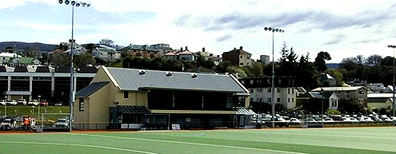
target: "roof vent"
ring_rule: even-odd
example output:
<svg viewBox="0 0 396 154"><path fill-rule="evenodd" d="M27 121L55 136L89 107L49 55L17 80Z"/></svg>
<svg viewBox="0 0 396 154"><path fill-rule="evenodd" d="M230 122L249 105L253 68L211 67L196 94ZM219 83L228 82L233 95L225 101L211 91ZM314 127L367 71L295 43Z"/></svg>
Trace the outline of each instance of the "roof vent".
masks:
<svg viewBox="0 0 396 154"><path fill-rule="evenodd" d="M195 73L191 73L191 77L193 78L197 78L197 74Z"/></svg>
<svg viewBox="0 0 396 154"><path fill-rule="evenodd" d="M145 71L143 70L139 70L139 75L145 75Z"/></svg>
<svg viewBox="0 0 396 154"><path fill-rule="evenodd" d="M172 77L172 72L166 72L166 76L170 77L171 75Z"/></svg>

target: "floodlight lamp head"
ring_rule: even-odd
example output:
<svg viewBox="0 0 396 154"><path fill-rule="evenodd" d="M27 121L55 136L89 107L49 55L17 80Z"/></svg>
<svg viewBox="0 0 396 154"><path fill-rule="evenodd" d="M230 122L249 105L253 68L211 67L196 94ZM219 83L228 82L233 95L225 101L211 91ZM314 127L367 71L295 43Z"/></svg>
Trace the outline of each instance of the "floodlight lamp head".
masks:
<svg viewBox="0 0 396 154"><path fill-rule="evenodd" d="M65 0L65 4L67 5L71 2L69 0Z"/></svg>
<svg viewBox="0 0 396 154"><path fill-rule="evenodd" d="M72 1L71 4L72 5L74 6L76 3L75 1Z"/></svg>
<svg viewBox="0 0 396 154"><path fill-rule="evenodd" d="M90 4L87 4L87 7L90 7Z"/></svg>
<svg viewBox="0 0 396 154"><path fill-rule="evenodd" d="M80 3L78 3L77 2L76 7L79 7L80 5Z"/></svg>
<svg viewBox="0 0 396 154"><path fill-rule="evenodd" d="M86 3L82 3L82 7L85 7L86 5Z"/></svg>
<svg viewBox="0 0 396 154"><path fill-rule="evenodd" d="M63 3L63 0L60 0L58 1L60 5L61 4Z"/></svg>
<svg viewBox="0 0 396 154"><path fill-rule="evenodd" d="M264 30L267 31L269 29L266 27L264 27Z"/></svg>
<svg viewBox="0 0 396 154"><path fill-rule="evenodd" d="M274 30L270 27L267 29L270 31Z"/></svg>

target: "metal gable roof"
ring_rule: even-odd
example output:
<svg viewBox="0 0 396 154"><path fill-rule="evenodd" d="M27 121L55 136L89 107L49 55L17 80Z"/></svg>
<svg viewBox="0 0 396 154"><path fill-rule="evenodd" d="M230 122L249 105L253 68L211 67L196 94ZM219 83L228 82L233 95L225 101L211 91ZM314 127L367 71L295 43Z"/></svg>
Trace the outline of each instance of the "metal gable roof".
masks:
<svg viewBox="0 0 396 154"><path fill-rule="evenodd" d="M126 114L150 114L150 111L144 106L117 106L119 111L120 112Z"/></svg>
<svg viewBox="0 0 396 154"><path fill-rule="evenodd" d="M181 90L204 91L233 92L234 93L246 93L243 87L240 86L232 77L228 75L206 74L195 73L178 72L171 72L152 70L127 69L119 68L107 68L111 76L112 76L119 86L120 90L131 91L135 91L143 88L150 89L166 89ZM167 73L171 73L171 75L167 75ZM196 77L192 77L195 75L196 74Z"/></svg>
<svg viewBox="0 0 396 154"><path fill-rule="evenodd" d="M110 82L96 82L92 83L78 92L76 93L76 97L85 97L89 96L101 88L109 83Z"/></svg>

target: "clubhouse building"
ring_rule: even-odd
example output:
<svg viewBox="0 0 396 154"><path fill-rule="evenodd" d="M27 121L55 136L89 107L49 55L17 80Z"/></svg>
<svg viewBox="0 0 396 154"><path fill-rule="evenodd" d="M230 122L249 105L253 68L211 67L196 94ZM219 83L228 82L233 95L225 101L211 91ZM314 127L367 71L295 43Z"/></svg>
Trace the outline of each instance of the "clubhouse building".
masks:
<svg viewBox="0 0 396 154"><path fill-rule="evenodd" d="M249 105L249 91L232 75L208 74L181 72L170 72L164 71L131 69L106 67L102 66L98 71L96 75L88 86L77 92L74 107L74 129L177 129L177 127L185 129L194 128L237 127L244 125L246 118L243 116L247 113Z"/></svg>

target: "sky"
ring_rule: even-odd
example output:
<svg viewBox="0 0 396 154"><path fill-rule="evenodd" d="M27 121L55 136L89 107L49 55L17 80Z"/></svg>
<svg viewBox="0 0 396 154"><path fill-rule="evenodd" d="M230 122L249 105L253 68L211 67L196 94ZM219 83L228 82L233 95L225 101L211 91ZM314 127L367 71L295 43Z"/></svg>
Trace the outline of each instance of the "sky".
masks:
<svg viewBox="0 0 396 154"><path fill-rule="evenodd" d="M112 39L115 44L125 46L132 44L142 45L147 44L165 43L176 49L187 46L190 51L201 51L204 46L207 51L218 55L242 46L244 50L252 54L252 59L259 59L259 55L272 55L272 32L264 31L264 27L271 27L283 29L285 33L274 33L274 41L275 59L279 59L281 48L285 42L288 48L292 47L298 56L309 55L310 61L314 60L318 52L323 51L328 52L332 58L329 63L340 63L343 58L354 57L361 54L366 58L371 55L393 56L393 50L387 45L396 45L396 0L347 0L343 1L317 0L203 0L197 1L183 0L88 0L82 2L90 3L91 7L74 7L74 38L78 44L97 43L102 39ZM37 42L55 44L66 42L71 38L72 5L59 4L58 0L3 0L0 4L0 16L4 22L0 22L0 41L12 41Z"/></svg>

